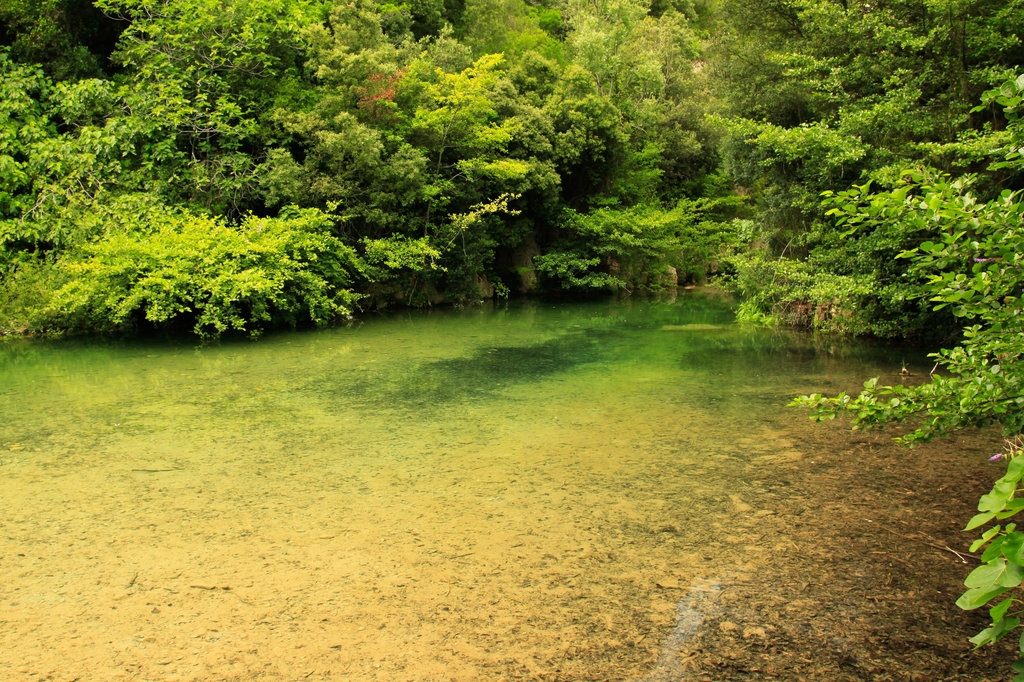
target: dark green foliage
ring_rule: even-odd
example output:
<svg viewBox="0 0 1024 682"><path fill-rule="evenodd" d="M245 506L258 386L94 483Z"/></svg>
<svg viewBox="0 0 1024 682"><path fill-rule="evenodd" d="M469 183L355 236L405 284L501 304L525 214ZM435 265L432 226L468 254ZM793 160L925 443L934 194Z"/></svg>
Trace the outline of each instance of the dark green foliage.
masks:
<svg viewBox="0 0 1024 682"><path fill-rule="evenodd" d="M892 185L903 169L917 163L948 171L978 170L984 166L992 135L1005 124L998 109L971 112L980 94L1022 62L1024 5L1019 2L892 0L877 4L800 1L734 0L726 4L712 69L729 85L721 109L732 116L717 119L725 139L722 148L727 173L750 195L758 234L753 246L760 254L738 258L734 266L750 281L763 278L742 273L746 265L794 258L808 264L808 272L858 282L860 291L871 293L847 300L845 315L861 319L855 330L885 336L920 336L925 330L951 327L949 317L937 317L911 299L921 283L902 269L893 257L912 244L914 236L873 229L844 239L819 204L820 192L841 190L869 179ZM819 307L812 281L804 279L779 296L767 296L749 310L756 316L783 313L792 317L792 306ZM976 190L991 197L999 182L1015 181L1008 175L987 177ZM805 265L779 265L780 270L796 271ZM1009 15L1018 18L1015 26L1006 23Z"/></svg>
<svg viewBox="0 0 1024 682"><path fill-rule="evenodd" d="M556 281L564 288L598 288L631 290L635 288L659 289L688 281L702 281L707 277L709 265L731 237L728 223L715 219L712 214L728 201L680 201L675 208L666 211L650 204L628 209L601 208L585 215L568 209L562 218L560 235L549 251L535 259L539 271Z"/></svg>
<svg viewBox="0 0 1024 682"><path fill-rule="evenodd" d="M6 0L0 6L0 45L9 45L14 58L23 62L40 64L51 77L60 80L99 76L109 69L108 58L124 25L106 15L89 0Z"/></svg>

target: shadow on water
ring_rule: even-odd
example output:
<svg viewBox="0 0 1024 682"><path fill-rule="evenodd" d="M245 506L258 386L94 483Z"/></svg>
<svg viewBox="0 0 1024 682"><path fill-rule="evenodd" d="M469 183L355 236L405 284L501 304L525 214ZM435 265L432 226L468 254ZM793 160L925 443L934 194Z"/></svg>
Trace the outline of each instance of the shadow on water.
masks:
<svg viewBox="0 0 1024 682"><path fill-rule="evenodd" d="M346 382L342 380L346 394L364 406L377 409L388 406L409 410L440 409L458 401L491 399L511 385L533 382L567 373L587 364L600 362L609 351L584 332L563 335L535 344L516 346L489 345L472 350L467 356L441 359L426 362L407 372L395 373L388 377L353 376ZM337 386L337 379L330 384Z"/></svg>
<svg viewBox="0 0 1024 682"><path fill-rule="evenodd" d="M369 408L391 407L410 410L441 409L460 401L493 398L511 386L525 384L566 375L585 367L611 361L619 353L637 357L646 354L640 336L667 325L726 328L733 318L727 306L713 301L682 308L677 306L634 304L621 305L609 316L606 304L580 304L566 317L564 308L554 309L555 315L541 317L540 332L554 335L542 341L519 345L489 343L468 349L464 355L430 360L402 371L368 373L351 367L343 368L336 374L313 383L311 388L322 395L339 392ZM694 343L705 343L705 336L695 336L685 347L694 352L698 350ZM710 339L710 348L726 346L729 341Z"/></svg>
<svg viewBox="0 0 1024 682"><path fill-rule="evenodd" d="M472 311L434 311L429 320L440 328L464 323L461 345L450 344L416 359L395 356L373 366L348 359L317 368L303 382L306 391L326 407L425 414L437 414L465 402L485 401L507 396L510 387L562 380L593 368L627 372L630 367L664 367L667 373L682 371L705 376L703 396L734 390L732 377L746 375L754 384L759 377L768 378L782 368L793 372L809 366L862 366L866 373L887 362L899 368L890 347L737 324L727 301L695 292L685 299L685 305L640 301L549 306L526 301L502 310ZM476 338L480 327L506 320L529 320L526 333L510 333L508 338ZM415 321L406 314L380 318L382 323ZM768 400L788 402L789 395L782 393L763 396ZM924 351L902 352L903 357L923 357Z"/></svg>

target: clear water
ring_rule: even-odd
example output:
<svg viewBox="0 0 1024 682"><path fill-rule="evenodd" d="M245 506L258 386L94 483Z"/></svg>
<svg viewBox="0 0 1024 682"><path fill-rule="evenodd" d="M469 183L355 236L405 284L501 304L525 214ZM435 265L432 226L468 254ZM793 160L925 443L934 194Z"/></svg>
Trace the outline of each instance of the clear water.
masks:
<svg viewBox="0 0 1024 682"><path fill-rule="evenodd" d="M799 438L807 417L783 406L796 393L855 387L864 377L897 372L908 353L861 345L833 346L807 336L736 325L725 301L697 292L675 300L572 304L520 303L506 307L373 317L349 328L286 334L204 348L173 344L13 342L0 346L0 667L23 679L303 679L657 678L668 665L663 646L683 617L676 607L695 582L728 574L765 549L738 530L737 518L757 519L759 499L736 473L738 463L759 459L770 482L773 463L811 457Z"/></svg>

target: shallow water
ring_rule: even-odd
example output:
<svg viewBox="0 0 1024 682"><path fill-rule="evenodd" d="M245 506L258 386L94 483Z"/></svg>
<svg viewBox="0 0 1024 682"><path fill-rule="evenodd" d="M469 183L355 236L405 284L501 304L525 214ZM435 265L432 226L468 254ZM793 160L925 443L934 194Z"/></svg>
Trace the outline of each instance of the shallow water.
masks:
<svg viewBox="0 0 1024 682"><path fill-rule="evenodd" d="M739 463L762 462L768 488L792 483L771 480L771 465L812 456L798 438L807 417L783 406L794 394L856 387L864 377L897 373L908 352L864 345L816 343L812 337L736 325L725 301L696 292L675 300L574 304L521 303L506 307L373 317L349 328L275 335L261 340L202 348L164 343L9 343L0 347L0 489L4 519L0 542L0 668L25 679L333 679L664 678L674 666L665 648L700 620L684 610L698 587L741 568L761 547L737 528L736 517L757 518L759 500L736 474Z"/></svg>

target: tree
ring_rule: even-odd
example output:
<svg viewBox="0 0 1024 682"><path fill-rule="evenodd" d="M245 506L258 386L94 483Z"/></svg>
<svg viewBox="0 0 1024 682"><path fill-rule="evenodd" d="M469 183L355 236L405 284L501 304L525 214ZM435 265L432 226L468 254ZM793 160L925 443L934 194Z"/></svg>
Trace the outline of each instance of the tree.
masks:
<svg viewBox="0 0 1024 682"><path fill-rule="evenodd" d="M797 399L794 404L812 408L818 420L842 414L851 415L857 428L912 421L916 428L898 439L908 444L944 436L969 426L998 425L1007 439L1007 450L992 458L1006 461L1007 471L981 499L966 531L994 522L970 548L973 552L987 545L982 555L983 565L973 570L964 582L969 589L956 601L963 609L974 609L999 600L989 611L992 624L970 640L977 646L996 641L1020 625L1024 602L1014 590L1024 582L1024 535L1013 522L1002 524L1024 509L1024 352L1024 192L1006 190L990 201L979 201L974 194L975 176L954 179L932 171L908 171L893 190L872 192L867 184L838 194L826 201L841 223L857 230L874 225L896 225L905 232L923 235L918 245L899 254L913 270L927 275L926 294L938 308L949 307L965 325L960 345L932 354L937 364L928 382L917 386L879 386L876 378L865 382L865 390L856 397L844 394L829 398L816 394ZM1024 165L1024 121L1019 117L1024 97L1024 74L986 94L986 102L1001 105L1010 123L1010 143L997 147L997 166ZM1016 680L1024 680L1024 639L1015 665Z"/></svg>
<svg viewBox="0 0 1024 682"><path fill-rule="evenodd" d="M243 0L96 0L97 7L128 22L114 56L128 75L120 91L122 125L149 139L145 155L164 157L152 166L161 192L170 202L182 202L211 211L239 216L257 200L259 159L265 143L262 112L274 110L273 104L302 92L298 74L303 47L301 36L304 27L320 20L318 3L312 1L263 0L254 3Z"/></svg>
<svg viewBox="0 0 1024 682"><path fill-rule="evenodd" d="M0 7L0 42L6 37L13 57L21 62L38 63L54 80L72 80L80 78L100 76L109 66L107 61L116 43L121 27L88 0L6 0Z"/></svg>
<svg viewBox="0 0 1024 682"><path fill-rule="evenodd" d="M727 172L749 195L758 229L754 257L736 260L741 278L756 279L744 264L750 262L769 276L760 278L762 290L798 267L782 260L808 261L810 270L853 280L863 295L846 299L840 315L863 322L854 331L882 336L924 336L950 327L948 318L935 315L912 297L918 281L907 281L901 268L893 267L893 256L911 245L895 239L881 240L877 230L859 232L842 240L820 205L819 195L870 179L892 185L903 169L919 163L955 173L979 171L983 116L970 110L981 92L1024 59L1020 28L1007 25L1009 14L1021 18L1024 8L1019 2L1002 3L989 0L889 0L871 4L813 0L732 0L723 5L723 21L711 60L712 77L724 81L722 110L733 114L720 124L725 138L722 150ZM764 299L756 314L769 314L783 307L820 307L830 305L805 286L793 284ZM991 192L998 178L990 174L981 177L978 192ZM998 111L987 117L996 128L1002 123ZM778 278L769 272L775 261Z"/></svg>

